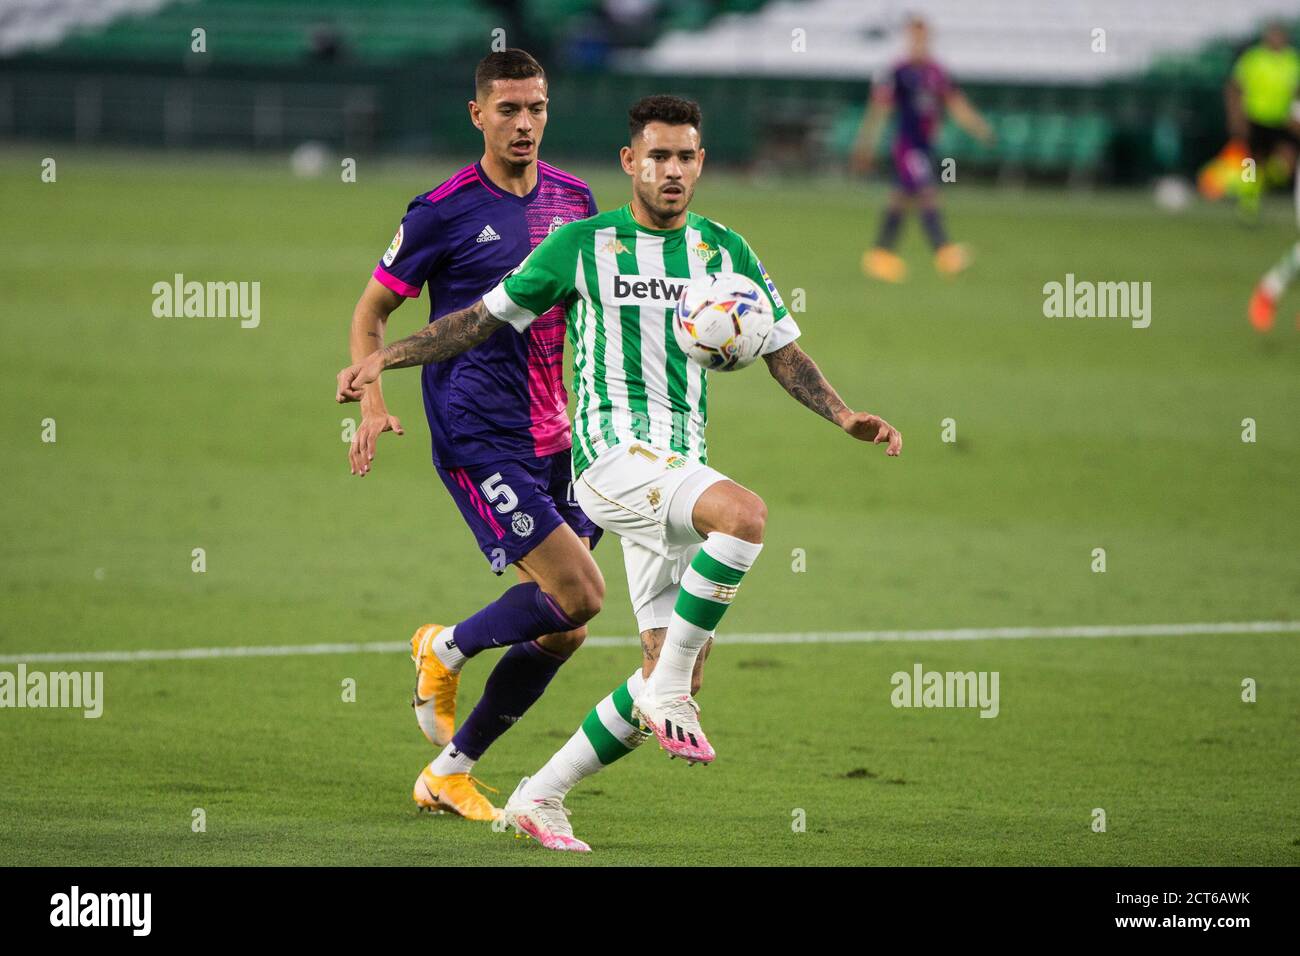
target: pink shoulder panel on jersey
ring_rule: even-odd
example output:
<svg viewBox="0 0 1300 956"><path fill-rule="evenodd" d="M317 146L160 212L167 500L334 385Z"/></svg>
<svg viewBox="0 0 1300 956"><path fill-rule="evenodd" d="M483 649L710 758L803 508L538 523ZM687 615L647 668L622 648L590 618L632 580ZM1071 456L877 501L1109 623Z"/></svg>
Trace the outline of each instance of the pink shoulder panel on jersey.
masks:
<svg viewBox="0 0 1300 956"><path fill-rule="evenodd" d="M475 163L460 170L448 180L424 197L431 202L439 201L467 186L477 182L486 189L494 196L500 197L500 193L487 183L479 173Z"/></svg>
<svg viewBox="0 0 1300 956"><path fill-rule="evenodd" d="M560 182L570 185L582 190L589 190L588 184L582 180L549 164L538 160L539 171L545 175Z"/></svg>

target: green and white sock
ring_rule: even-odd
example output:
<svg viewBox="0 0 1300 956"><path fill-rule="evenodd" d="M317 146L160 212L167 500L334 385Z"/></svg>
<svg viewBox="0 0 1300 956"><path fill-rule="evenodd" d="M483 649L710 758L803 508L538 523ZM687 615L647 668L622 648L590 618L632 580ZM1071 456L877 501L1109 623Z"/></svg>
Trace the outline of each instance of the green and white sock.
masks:
<svg viewBox="0 0 1300 956"><path fill-rule="evenodd" d="M589 713L578 730L529 781L526 793L532 798L564 797L578 782L630 753L648 738L648 732L642 731L632 716L632 702L642 689L644 681L639 667L626 681L599 702Z"/></svg>
<svg viewBox="0 0 1300 956"><path fill-rule="evenodd" d="M1281 296L1300 269L1300 242L1297 242L1266 274L1262 281L1262 285L1271 298L1275 300Z"/></svg>
<svg viewBox="0 0 1300 956"><path fill-rule="evenodd" d="M684 575L661 652L652 677L655 693L663 696L689 694L692 674L698 654L713 632L730 604L743 577L752 566L762 548L761 543L750 542L719 532L711 532Z"/></svg>

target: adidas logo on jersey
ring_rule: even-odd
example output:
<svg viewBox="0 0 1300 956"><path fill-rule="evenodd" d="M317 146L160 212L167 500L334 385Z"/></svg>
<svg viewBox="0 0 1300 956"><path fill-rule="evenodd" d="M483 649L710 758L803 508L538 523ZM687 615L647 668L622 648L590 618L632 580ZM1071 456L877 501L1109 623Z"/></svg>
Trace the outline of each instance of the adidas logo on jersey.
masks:
<svg viewBox="0 0 1300 956"><path fill-rule="evenodd" d="M476 238L476 243L482 243L500 240L501 236L495 231L491 225L486 225Z"/></svg>

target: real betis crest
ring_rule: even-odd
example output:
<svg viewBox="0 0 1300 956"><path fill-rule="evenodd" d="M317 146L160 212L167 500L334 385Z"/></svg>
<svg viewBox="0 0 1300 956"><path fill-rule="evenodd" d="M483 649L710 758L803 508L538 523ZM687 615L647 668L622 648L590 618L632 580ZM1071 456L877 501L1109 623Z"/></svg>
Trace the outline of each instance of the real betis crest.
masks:
<svg viewBox="0 0 1300 956"><path fill-rule="evenodd" d="M691 252L697 256L702 262L707 263L718 254L718 249L710 246L702 240L691 248Z"/></svg>

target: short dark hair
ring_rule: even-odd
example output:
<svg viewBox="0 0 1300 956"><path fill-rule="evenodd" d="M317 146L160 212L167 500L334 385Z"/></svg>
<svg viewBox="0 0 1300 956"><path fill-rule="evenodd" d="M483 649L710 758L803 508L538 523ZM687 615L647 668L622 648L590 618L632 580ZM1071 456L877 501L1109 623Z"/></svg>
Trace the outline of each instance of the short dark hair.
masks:
<svg viewBox="0 0 1300 956"><path fill-rule="evenodd" d="M540 77L545 83L546 79L544 70L538 61L524 49L510 48L505 50L490 53L477 63L475 74L475 84L476 96L491 92L491 83L496 80L513 80Z"/></svg>
<svg viewBox="0 0 1300 956"><path fill-rule="evenodd" d="M658 121L671 125L692 125L698 132L702 124L702 114L699 105L694 101L672 95L659 94L644 97L636 102L629 110L629 124L630 138L635 139L649 123Z"/></svg>

